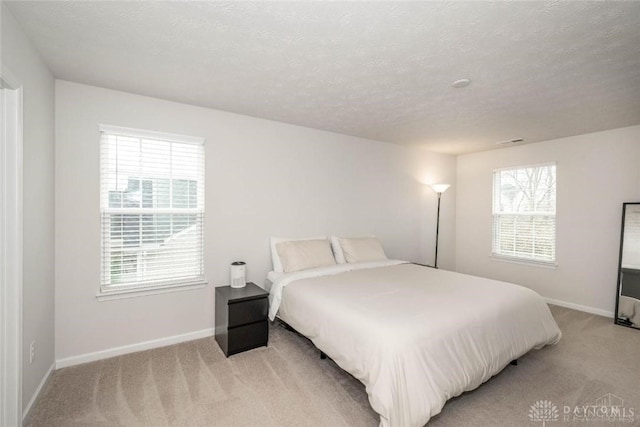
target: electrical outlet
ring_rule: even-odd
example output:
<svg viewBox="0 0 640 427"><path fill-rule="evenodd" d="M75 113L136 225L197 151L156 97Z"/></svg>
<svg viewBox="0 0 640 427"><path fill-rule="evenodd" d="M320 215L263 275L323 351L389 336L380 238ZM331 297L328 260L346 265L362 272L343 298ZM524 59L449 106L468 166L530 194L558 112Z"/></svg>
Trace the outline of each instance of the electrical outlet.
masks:
<svg viewBox="0 0 640 427"><path fill-rule="evenodd" d="M30 347L30 352L29 363L31 364L35 360L35 356L36 344L35 340L31 342Z"/></svg>

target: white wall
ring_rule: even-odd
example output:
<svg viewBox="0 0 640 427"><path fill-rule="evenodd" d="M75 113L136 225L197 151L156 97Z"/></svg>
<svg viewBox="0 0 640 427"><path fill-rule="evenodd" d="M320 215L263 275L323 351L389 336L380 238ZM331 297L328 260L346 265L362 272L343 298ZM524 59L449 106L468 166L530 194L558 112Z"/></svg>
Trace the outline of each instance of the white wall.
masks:
<svg viewBox="0 0 640 427"><path fill-rule="evenodd" d="M56 81L56 356L59 360L116 347L213 328L214 319L214 285L226 284L229 262L242 259L248 263L248 279L262 284L271 265L268 241L270 235L301 236L335 233L349 235L374 233L381 238L390 257L426 261L432 254L436 196L418 180L454 182L456 158L358 138L62 81ZM99 165L99 142L98 123L182 134L206 138L206 169L205 272L210 284L203 289L111 301L97 301L100 268ZM441 237L441 266L453 268L455 192L453 188L443 196L443 229Z"/></svg>
<svg viewBox="0 0 640 427"><path fill-rule="evenodd" d="M545 297L589 308L598 313L613 315L615 300L622 202L640 202L640 126L630 127L491 151L459 156L457 161L456 268L461 272L508 281L530 287ZM490 258L492 230L492 169L504 167L534 164L557 161L557 269L550 269L498 261Z"/></svg>
<svg viewBox="0 0 640 427"><path fill-rule="evenodd" d="M24 408L30 403L35 392L54 362L54 184L54 79L3 1L1 7L2 69L16 79L23 88L23 212L24 235L23 250L23 394L22 400ZM29 344L36 340L36 357L33 363L29 364Z"/></svg>

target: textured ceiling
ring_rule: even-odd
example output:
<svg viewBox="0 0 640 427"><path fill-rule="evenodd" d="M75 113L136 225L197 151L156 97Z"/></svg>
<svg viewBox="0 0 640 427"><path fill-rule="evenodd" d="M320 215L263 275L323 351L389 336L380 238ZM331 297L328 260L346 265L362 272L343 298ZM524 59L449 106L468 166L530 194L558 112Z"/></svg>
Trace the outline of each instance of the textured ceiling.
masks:
<svg viewBox="0 0 640 427"><path fill-rule="evenodd" d="M640 2L208 2L23 1L7 3L57 78L316 128L402 144L418 144L436 151L454 154L496 148L495 142L521 137L530 142L640 124ZM472 85L462 89L451 88L452 81L460 78L472 78Z"/></svg>

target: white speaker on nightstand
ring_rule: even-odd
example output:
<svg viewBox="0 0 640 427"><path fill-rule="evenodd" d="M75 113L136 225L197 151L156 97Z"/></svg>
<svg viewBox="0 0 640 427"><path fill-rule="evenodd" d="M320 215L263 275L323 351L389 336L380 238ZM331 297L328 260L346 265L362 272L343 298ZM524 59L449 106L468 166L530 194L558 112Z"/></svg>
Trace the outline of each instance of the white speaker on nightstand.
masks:
<svg viewBox="0 0 640 427"><path fill-rule="evenodd" d="M231 288L242 288L246 286L246 263L239 261L232 263L230 269L230 284Z"/></svg>

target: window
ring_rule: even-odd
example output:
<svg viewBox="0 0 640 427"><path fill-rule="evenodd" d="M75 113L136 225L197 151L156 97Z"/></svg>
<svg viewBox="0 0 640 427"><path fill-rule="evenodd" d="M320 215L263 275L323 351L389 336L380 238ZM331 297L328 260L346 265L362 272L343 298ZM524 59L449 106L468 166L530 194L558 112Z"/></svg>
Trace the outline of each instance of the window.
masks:
<svg viewBox="0 0 640 427"><path fill-rule="evenodd" d="M492 256L510 259L551 265L555 265L556 187L556 164L537 165L497 170L493 172L493 239Z"/></svg>
<svg viewBox="0 0 640 427"><path fill-rule="evenodd" d="M624 225L623 236L623 245L621 265L622 268L635 269L640 269L640 204L629 203L625 205Z"/></svg>
<svg viewBox="0 0 640 427"><path fill-rule="evenodd" d="M204 284L203 239L204 201L204 139L107 126L101 126L101 213L102 239L101 294L117 293L200 284Z"/></svg>

